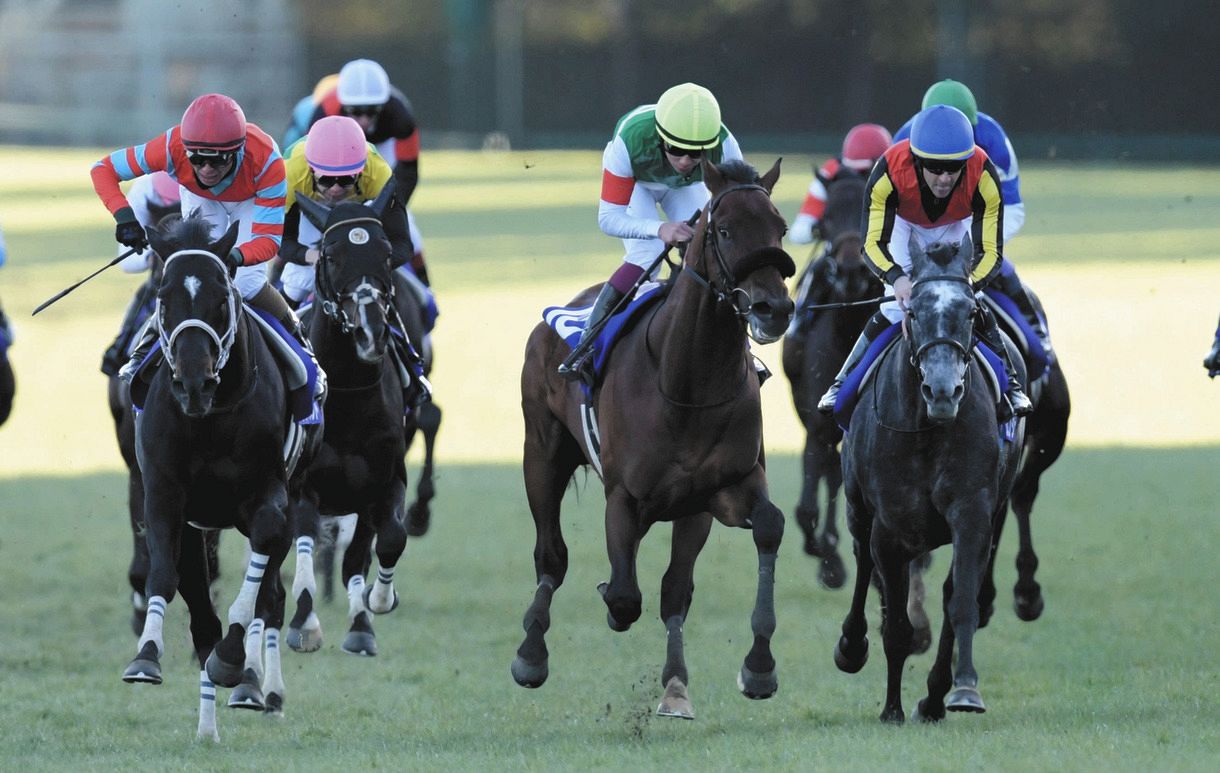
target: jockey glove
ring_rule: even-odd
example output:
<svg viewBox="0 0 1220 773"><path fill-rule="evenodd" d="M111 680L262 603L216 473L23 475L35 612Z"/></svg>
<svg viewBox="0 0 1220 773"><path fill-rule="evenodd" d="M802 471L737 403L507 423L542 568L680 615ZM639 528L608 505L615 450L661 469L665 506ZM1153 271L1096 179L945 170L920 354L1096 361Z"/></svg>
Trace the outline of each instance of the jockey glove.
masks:
<svg viewBox="0 0 1220 773"><path fill-rule="evenodd" d="M226 257L225 262L229 268L231 273L237 272L235 271L244 265L244 257L239 248L235 247L230 251Z"/></svg>
<svg viewBox="0 0 1220 773"><path fill-rule="evenodd" d="M131 207L124 207L115 213L116 223L116 241L128 247L139 251L147 248L148 243L143 226L138 222Z"/></svg>

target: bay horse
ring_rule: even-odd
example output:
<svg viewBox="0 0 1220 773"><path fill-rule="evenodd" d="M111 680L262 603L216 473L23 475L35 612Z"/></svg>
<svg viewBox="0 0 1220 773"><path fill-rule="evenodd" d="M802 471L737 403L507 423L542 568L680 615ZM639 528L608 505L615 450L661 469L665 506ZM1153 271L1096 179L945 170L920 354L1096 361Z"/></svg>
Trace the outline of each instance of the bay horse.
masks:
<svg viewBox="0 0 1220 773"><path fill-rule="evenodd" d="M314 651L322 645L322 629L313 607L317 595L312 553L318 535L319 515L339 516L354 512L358 515L352 545L344 552L342 577L348 592L350 628L341 648L352 654L377 655L377 646L370 615L389 613L400 601L392 583L396 565L406 546L404 507L407 486L404 383L391 348L391 306L395 294L392 282L391 248L380 221L395 191L388 185L373 203L344 202L330 209L303 196L298 199L302 214L322 232L312 310L307 314L309 335L318 361L328 374L329 392L325 407L325 428L320 449L305 474L298 525L296 577L292 589L298 606L289 628L289 646L299 651ZM376 581L365 587L374 535L379 566Z"/></svg>
<svg viewBox="0 0 1220 773"><path fill-rule="evenodd" d="M884 285L870 271L861 254L860 216L864 205L864 177L846 177L835 181L829 190L827 206L821 225L827 244L825 251L813 254L798 282L797 315L784 338L782 364L791 387L793 403L807 435L802 456L802 486L794 517L804 536L804 552L819 559L818 579L828 590L842 588L847 574L838 548L839 534L837 523L838 497L842 482L839 446L843 434L833 417L816 411L816 405L829 386L876 306L861 302L881 297ZM802 306L825 304L856 304L828 310L810 310ZM819 498L824 483L824 519Z"/></svg>
<svg viewBox="0 0 1220 773"><path fill-rule="evenodd" d="M290 423L286 384L271 350L247 312L221 255L227 255L237 240L236 222L218 241L211 240L211 224L196 215L170 226L165 234L149 228L150 245L166 259L154 314L164 361L151 378L136 425L136 453L144 484L146 535L150 562L146 593L149 607L135 657L122 676L128 682L161 684L162 627L166 606L180 590L190 611L193 645L201 666L198 737L216 739L215 686L236 687L243 681L249 647L261 648L264 623L267 647L264 708L275 713L282 709L284 691L277 636L283 620L284 595L278 569L290 546L293 514L289 508L289 471L285 463ZM228 612L228 629L224 636L208 592L208 579L199 530L236 528L249 539L251 552L240 591Z"/></svg>
<svg viewBox="0 0 1220 773"><path fill-rule="evenodd" d="M936 660L928 678L928 696L920 701L916 717L933 722L943 718L946 711L984 712L973 660L973 639L980 622L980 590L994 545L994 526L1008 502L1021 446L1019 421L1013 441L1003 440L997 425L995 404L977 360L971 354L976 300L970 278L973 249L968 238L959 245L936 243L924 250L913 240L911 246L914 286L907 314L907 336L888 352L860 396L845 438L843 460L845 491L857 565L852 602L834 652L835 665L849 674L859 671L867 660L868 646L865 603L874 567L879 575L882 592L882 631L887 662L887 693L880 719L897 723L905 720L901 697L902 670L912 647L913 629L907 610L910 562L942 544L953 544L952 564L944 585L944 617Z"/></svg>
<svg viewBox="0 0 1220 773"><path fill-rule="evenodd" d="M779 161L762 177L744 161L713 166L705 158L701 172L712 197L700 216L668 298L648 311L617 341L601 384L592 391L591 403L596 407L601 456L584 444L582 386L566 381L556 372L569 347L543 322L529 336L521 380L525 433L523 473L537 538L534 554L537 588L523 621L525 636L510 669L517 684L535 689L546 681L549 672L546 642L553 593L563 583L569 561L560 521L561 498L574 472L581 464L599 465L606 496L605 527L611 575L600 587L610 629L625 632L641 615L642 596L635 571L638 545L653 524L673 522L671 562L661 581L660 615L667 633L666 660L660 676L665 692L659 715L693 718L683 646L683 626L693 598L693 567L716 519L727 526L752 530L759 561L756 603L751 619L753 644L738 675L738 687L748 698L770 698L779 687L770 642L776 624L773 597L775 563L783 532L783 513L769 500L764 463L759 387L746 335L763 344L779 340L794 310L783 279L795 273L792 259L779 247L787 226L769 197L779 174ZM588 305L600 288L592 286L573 302Z"/></svg>

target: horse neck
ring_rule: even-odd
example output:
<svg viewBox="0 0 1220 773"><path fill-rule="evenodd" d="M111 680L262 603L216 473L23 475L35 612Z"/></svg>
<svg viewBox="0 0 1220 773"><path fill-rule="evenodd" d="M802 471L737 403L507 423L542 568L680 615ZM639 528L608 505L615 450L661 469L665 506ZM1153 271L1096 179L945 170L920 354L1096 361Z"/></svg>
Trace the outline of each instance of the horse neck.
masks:
<svg viewBox="0 0 1220 773"><path fill-rule="evenodd" d="M689 258L667 300L659 312L649 333L649 345L657 355L660 387L664 395L672 401L688 405L701 406L727 401L743 381L747 364L745 334L742 326L729 301L718 302L713 292L691 274L691 267L706 279L718 275L717 270L708 268L706 260L700 261L698 253ZM698 249L703 234L698 231L688 250Z"/></svg>
<svg viewBox="0 0 1220 773"><path fill-rule="evenodd" d="M217 389L216 400L220 406L228 406L241 400L245 395L254 376L257 359L253 341L252 330L244 313L238 312L236 324L236 332L227 362L221 372L221 382Z"/></svg>

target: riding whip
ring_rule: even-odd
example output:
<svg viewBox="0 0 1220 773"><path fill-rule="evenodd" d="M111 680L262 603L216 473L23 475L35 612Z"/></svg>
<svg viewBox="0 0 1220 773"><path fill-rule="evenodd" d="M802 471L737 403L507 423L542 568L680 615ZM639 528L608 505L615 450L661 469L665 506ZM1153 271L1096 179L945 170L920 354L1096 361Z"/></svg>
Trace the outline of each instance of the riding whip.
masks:
<svg viewBox="0 0 1220 773"><path fill-rule="evenodd" d="M894 296L888 295L880 297L848 302L841 302L821 304L812 304L801 307L806 310L819 310L838 309L875 304L895 300Z"/></svg>
<svg viewBox="0 0 1220 773"><path fill-rule="evenodd" d="M119 255L108 263L82 279L58 293L41 304L32 311L31 316L34 316L47 307L65 296L89 280L93 278L105 270L117 264L126 258L136 253L138 250L134 247Z"/></svg>

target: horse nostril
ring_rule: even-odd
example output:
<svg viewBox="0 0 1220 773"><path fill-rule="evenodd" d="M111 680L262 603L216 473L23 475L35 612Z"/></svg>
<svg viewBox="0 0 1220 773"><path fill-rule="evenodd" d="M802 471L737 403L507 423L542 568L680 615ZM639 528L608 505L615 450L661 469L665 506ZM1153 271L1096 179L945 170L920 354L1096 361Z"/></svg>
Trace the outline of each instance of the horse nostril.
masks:
<svg viewBox="0 0 1220 773"><path fill-rule="evenodd" d="M963 397L964 393L964 387L961 385L957 385L954 390L954 400L957 401Z"/></svg>
<svg viewBox="0 0 1220 773"><path fill-rule="evenodd" d="M932 388L926 384L921 385L921 389L923 396L926 401L932 401L934 396Z"/></svg>

